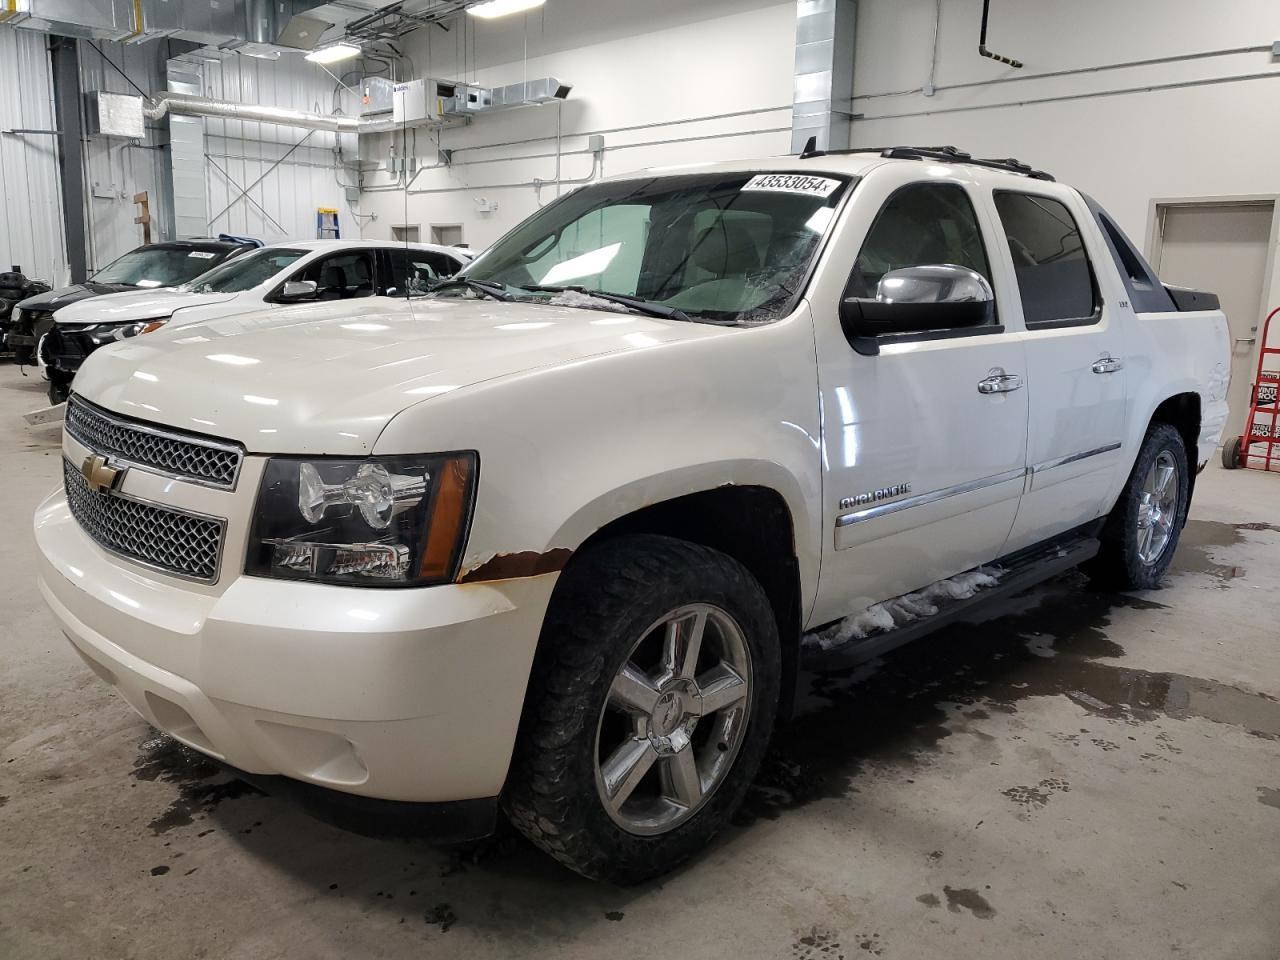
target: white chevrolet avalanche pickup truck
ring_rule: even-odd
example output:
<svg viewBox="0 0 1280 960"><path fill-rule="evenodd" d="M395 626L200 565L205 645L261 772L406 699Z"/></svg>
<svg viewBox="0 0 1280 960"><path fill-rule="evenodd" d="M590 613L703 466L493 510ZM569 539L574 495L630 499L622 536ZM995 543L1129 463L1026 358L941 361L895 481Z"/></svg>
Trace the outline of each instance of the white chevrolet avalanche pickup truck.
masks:
<svg viewBox="0 0 1280 960"><path fill-rule="evenodd" d="M493 829L499 811L560 862L589 876L627 883L665 871L704 846L743 800L777 720L789 711L804 639L884 602L981 566L1000 565L1002 587L1021 586L1075 564L1114 588L1155 588L1175 551L1198 471L1212 455L1227 414L1228 327L1213 295L1164 287L1110 217L1089 197L1015 161L981 161L955 150L897 148L646 171L585 186L537 212L445 284L417 299L319 303L288 320L251 314L161 331L95 351L79 373L65 419L62 486L37 509L40 590L78 654L150 724L259 781L388 813L409 807L431 837L477 837ZM908 625L850 640L849 648L880 652L921 631Z"/></svg>

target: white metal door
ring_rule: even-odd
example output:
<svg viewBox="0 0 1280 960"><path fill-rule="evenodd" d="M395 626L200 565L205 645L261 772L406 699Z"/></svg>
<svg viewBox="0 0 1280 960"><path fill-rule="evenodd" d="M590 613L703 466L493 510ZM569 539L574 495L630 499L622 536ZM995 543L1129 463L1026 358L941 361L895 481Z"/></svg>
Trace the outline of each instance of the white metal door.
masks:
<svg viewBox="0 0 1280 960"><path fill-rule="evenodd" d="M1175 205L1160 208L1154 265L1163 282L1217 293L1227 318L1233 345L1227 438L1241 435L1248 411L1250 386L1256 371L1256 340L1261 320L1263 289L1273 217L1272 202L1251 203Z"/></svg>
<svg viewBox="0 0 1280 960"><path fill-rule="evenodd" d="M1016 190L997 190L992 201L1006 237L1000 247L1018 281L1019 297L1014 308L1022 311L1030 401L1026 488L1005 550L1012 553L1101 516L1116 485L1116 475L1132 452L1122 448L1125 435L1126 364L1122 323L1133 311L1101 283L1115 272L1090 213L1076 192L1054 184L1031 183Z"/></svg>
<svg viewBox="0 0 1280 960"><path fill-rule="evenodd" d="M1027 414L1024 353L1019 332L996 325L969 331L944 331L881 343L878 355L860 355L847 341L837 316L841 290L830 285L830 277L842 284L860 257L874 217L920 173L897 166L878 169L860 186L854 219L842 230L828 269L811 302L817 339L823 435L825 549L817 602L810 623L824 623L994 559L1001 551L1014 518L1023 485ZM957 259L955 247L928 249L947 232L935 217L921 216L918 230L897 231L907 247L922 237L920 261L953 262L984 272L975 264ZM929 183L952 185L972 202L987 251L993 247L992 221L975 196L976 184L966 177L936 174ZM992 278L999 312L1012 292L999 271ZM995 377L1015 377L1002 392L982 392L978 384ZM903 266L910 257L894 256L892 267Z"/></svg>

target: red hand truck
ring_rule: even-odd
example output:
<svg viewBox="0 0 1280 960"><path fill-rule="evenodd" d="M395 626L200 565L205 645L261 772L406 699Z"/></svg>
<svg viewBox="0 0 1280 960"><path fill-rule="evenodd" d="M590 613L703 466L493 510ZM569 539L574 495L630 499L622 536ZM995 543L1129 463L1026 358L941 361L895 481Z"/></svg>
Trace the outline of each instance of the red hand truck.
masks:
<svg viewBox="0 0 1280 960"><path fill-rule="evenodd" d="M1271 322L1280 312L1279 307L1269 313L1262 326L1257 372L1251 389L1250 408L1244 435L1232 438L1224 445L1222 459L1226 469L1250 468L1273 472L1280 472L1280 369L1280 342L1272 342L1269 337Z"/></svg>

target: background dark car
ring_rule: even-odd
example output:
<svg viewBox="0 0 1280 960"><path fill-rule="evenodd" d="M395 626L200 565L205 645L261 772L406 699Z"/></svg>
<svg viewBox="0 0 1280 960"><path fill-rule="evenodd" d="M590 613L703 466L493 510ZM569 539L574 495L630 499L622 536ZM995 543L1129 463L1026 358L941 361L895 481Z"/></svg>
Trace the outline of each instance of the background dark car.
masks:
<svg viewBox="0 0 1280 960"><path fill-rule="evenodd" d="M33 364L40 337L53 327L53 313L62 307L91 297L141 289L177 286L199 276L218 264L262 245L258 240L222 235L215 239L196 239L165 242L141 246L125 254L84 282L26 298L18 302L13 310L5 336L5 344L18 364Z"/></svg>
<svg viewBox="0 0 1280 960"><path fill-rule="evenodd" d="M50 288L48 284L25 276L20 266L15 265L8 271L0 272L0 344L9 328L12 311L17 303L35 295L48 292Z"/></svg>

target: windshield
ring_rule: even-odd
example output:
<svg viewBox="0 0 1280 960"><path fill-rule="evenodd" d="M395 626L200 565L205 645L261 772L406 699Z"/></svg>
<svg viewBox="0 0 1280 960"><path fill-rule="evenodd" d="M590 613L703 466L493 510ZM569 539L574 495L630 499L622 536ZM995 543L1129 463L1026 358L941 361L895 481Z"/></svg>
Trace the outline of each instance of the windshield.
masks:
<svg viewBox="0 0 1280 960"><path fill-rule="evenodd" d="M617 310L619 305L580 296L595 291L627 297L676 312L679 318L737 322L766 322L783 316L792 306L850 178L784 173L664 175L584 187L534 215L465 268L462 278L500 286L517 299ZM477 284L456 283L437 296L484 296Z"/></svg>
<svg viewBox="0 0 1280 960"><path fill-rule="evenodd" d="M91 279L97 282L123 284L144 288L173 287L186 282L206 271L225 257L225 252L195 249L186 246L176 247L153 245L138 248L124 255L94 275Z"/></svg>
<svg viewBox="0 0 1280 960"><path fill-rule="evenodd" d="M267 281L305 255L305 250L289 248L271 248L257 251L221 264L191 281L185 288L196 293L232 293L246 291Z"/></svg>

